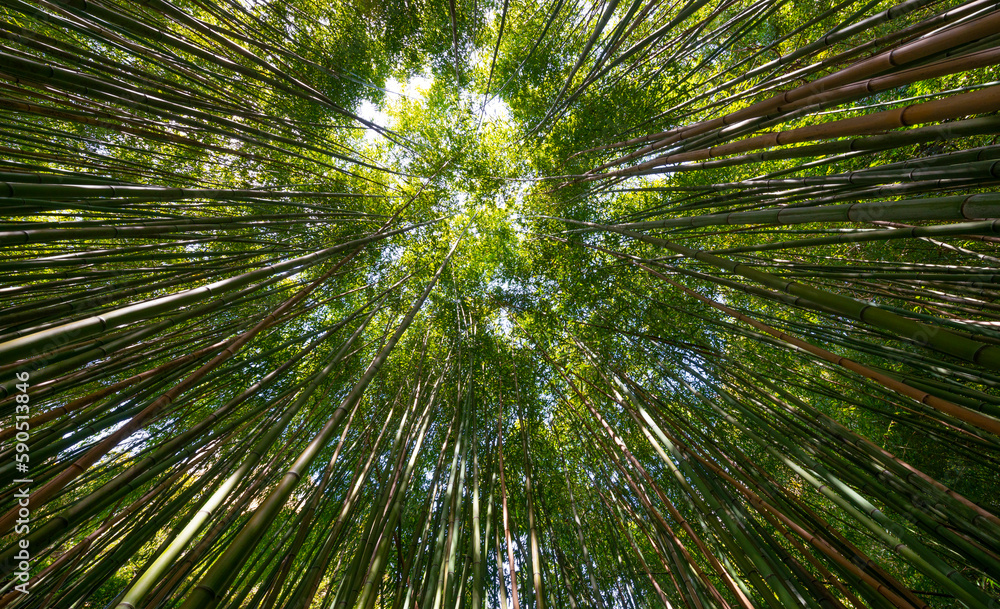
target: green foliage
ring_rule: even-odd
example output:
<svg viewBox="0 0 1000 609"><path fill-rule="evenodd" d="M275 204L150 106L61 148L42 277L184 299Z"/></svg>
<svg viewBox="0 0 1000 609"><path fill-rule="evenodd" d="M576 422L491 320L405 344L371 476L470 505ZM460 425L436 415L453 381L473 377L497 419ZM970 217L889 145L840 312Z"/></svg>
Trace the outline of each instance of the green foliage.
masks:
<svg viewBox="0 0 1000 609"><path fill-rule="evenodd" d="M343 1L9 3L0 9L3 146L0 153L0 352L1 472L16 478L17 371L30 373L31 594L0 596L9 607L495 607L505 602L538 607L946 607L991 608L1000 578L1000 413L996 273L996 132L994 11L950 3L706 2L651 3ZM18 550L16 487L2 487L0 562ZM894 60L870 69L866 59L891 50ZM904 121L869 121L907 107ZM927 39L941 48L921 56Z"/></svg>

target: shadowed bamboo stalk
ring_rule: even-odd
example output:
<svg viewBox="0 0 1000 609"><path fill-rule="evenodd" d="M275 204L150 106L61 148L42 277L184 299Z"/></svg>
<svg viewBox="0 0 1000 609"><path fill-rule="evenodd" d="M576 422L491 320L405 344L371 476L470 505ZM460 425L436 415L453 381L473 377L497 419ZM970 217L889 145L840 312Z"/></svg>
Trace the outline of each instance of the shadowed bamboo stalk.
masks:
<svg viewBox="0 0 1000 609"><path fill-rule="evenodd" d="M249 330L227 343L221 353L189 375L185 379L163 394L141 412L130 419L128 423L117 430L88 451L86 455L75 461L71 467L32 494L30 500L36 505L41 505L97 461L112 448L144 425L146 421L171 404L183 392L236 353L244 345L262 331L278 321L283 314L300 302L316 288L324 283L341 266L337 263L321 277L289 299ZM6 530L12 527L17 518L17 511L11 511L0 518L0 530Z"/></svg>
<svg viewBox="0 0 1000 609"><path fill-rule="evenodd" d="M77 338L101 334L110 328L148 318L154 315L200 301L212 296L243 287L258 279L296 269L301 269L320 262L341 251L413 229L409 227L369 236L329 247L314 253L299 257L198 288L123 308L104 314L29 335L0 344L0 358L6 361L16 360L46 343L58 342L61 337L70 336Z"/></svg>
<svg viewBox="0 0 1000 609"><path fill-rule="evenodd" d="M669 249L689 258L706 262L717 267L743 276L769 287L819 303L847 317L863 321L957 357L994 369L1000 369L1000 348L922 323L909 320L889 311L823 290L782 279L772 274L759 271L741 263L737 263L662 239L611 226L568 220L569 223L608 230L642 241Z"/></svg>
<svg viewBox="0 0 1000 609"><path fill-rule="evenodd" d="M218 599L235 575L234 567L247 560L247 554L259 541L259 532L268 525L287 498L326 441L336 430L348 407L352 407L362 396L378 370L404 333L421 307L458 246L457 241L442 262L434 276L410 308L391 337L383 347L319 433L286 473L278 487L269 494L267 498L255 512L253 517L192 592L183 605L185 609L208 606Z"/></svg>
<svg viewBox="0 0 1000 609"><path fill-rule="evenodd" d="M996 24L1000 22L1000 14L994 13L970 22L885 52L844 69L719 118L641 138L632 143L656 139L656 143L619 160L614 164L619 164L675 142L748 119L762 116L778 110L782 105L800 101L858 81L861 77L874 75L897 66L916 61L969 40L973 40L996 30ZM594 171L601 171L613 165L608 164L598 167Z"/></svg>
<svg viewBox="0 0 1000 609"><path fill-rule="evenodd" d="M673 153L624 169L605 173L588 175L584 180L595 180L625 175L671 163L698 161L784 145L807 142L822 139L862 135L919 124L944 121L967 116L994 112L1000 109L1000 85L921 104L909 105L897 110L889 110L864 116L766 134L731 143L694 151Z"/></svg>
<svg viewBox="0 0 1000 609"><path fill-rule="evenodd" d="M930 394L916 389L855 362L780 331L739 313L733 309L704 297L640 263L635 264L677 289L727 314L790 344L803 349L827 361L845 368L880 383L885 386L904 395L987 431L1000 438L1000 420L967 409Z"/></svg>

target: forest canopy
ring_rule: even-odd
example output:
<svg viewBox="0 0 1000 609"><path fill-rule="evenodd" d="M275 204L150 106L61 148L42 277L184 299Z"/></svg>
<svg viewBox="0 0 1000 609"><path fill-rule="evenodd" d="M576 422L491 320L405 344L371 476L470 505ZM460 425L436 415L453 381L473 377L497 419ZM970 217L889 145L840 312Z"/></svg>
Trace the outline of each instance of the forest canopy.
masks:
<svg viewBox="0 0 1000 609"><path fill-rule="evenodd" d="M607 609L997 609L1000 605L1000 227L1000 8L991 1L675 0L446 0L2 0L0 9L0 607L24 608Z"/></svg>

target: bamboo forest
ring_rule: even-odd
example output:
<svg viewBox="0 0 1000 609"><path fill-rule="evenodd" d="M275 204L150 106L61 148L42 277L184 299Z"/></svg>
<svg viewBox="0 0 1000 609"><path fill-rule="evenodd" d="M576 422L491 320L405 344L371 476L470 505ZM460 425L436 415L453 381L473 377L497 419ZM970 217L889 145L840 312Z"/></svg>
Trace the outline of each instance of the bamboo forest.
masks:
<svg viewBox="0 0 1000 609"><path fill-rule="evenodd" d="M111 609L1000 609L1000 2L974 0L0 0L0 608Z"/></svg>

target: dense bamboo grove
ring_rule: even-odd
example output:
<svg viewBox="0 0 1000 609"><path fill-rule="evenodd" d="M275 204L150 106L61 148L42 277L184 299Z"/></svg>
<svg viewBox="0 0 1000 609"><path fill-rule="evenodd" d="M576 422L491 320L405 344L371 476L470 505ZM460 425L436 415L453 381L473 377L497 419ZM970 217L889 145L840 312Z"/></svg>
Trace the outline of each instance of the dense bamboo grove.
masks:
<svg viewBox="0 0 1000 609"><path fill-rule="evenodd" d="M1 0L0 5L0 536L0 607L427 609L475 608L908 609L1000 607L1000 130L1000 5L989 1L583 0L365 1L257 0Z"/></svg>

